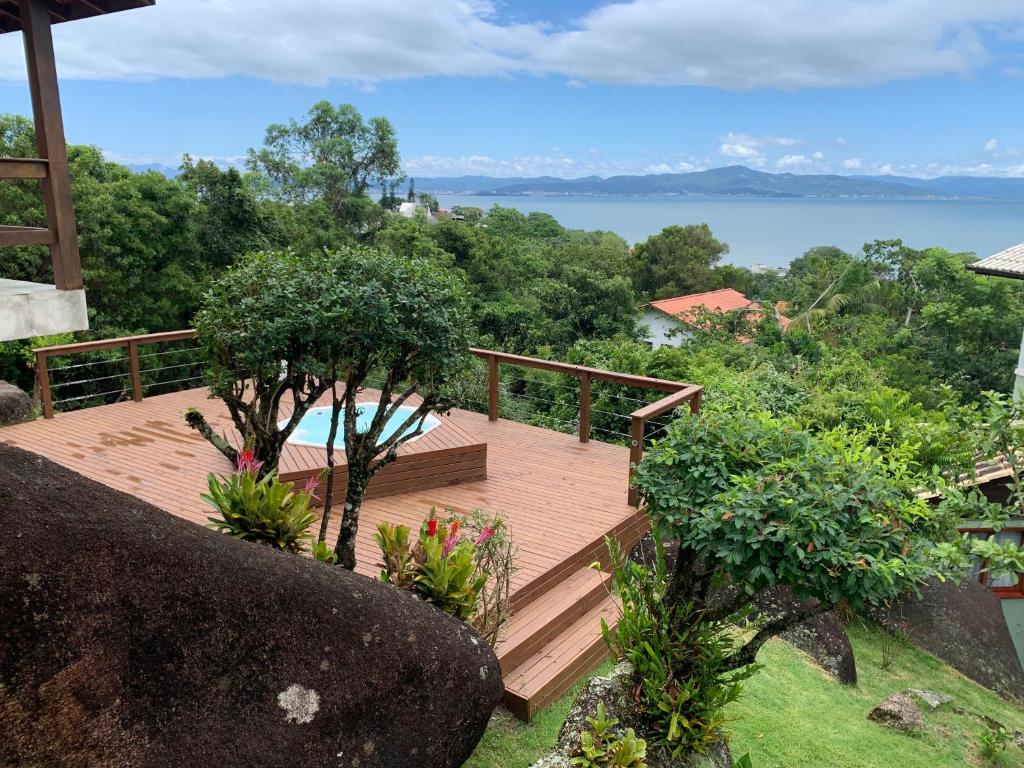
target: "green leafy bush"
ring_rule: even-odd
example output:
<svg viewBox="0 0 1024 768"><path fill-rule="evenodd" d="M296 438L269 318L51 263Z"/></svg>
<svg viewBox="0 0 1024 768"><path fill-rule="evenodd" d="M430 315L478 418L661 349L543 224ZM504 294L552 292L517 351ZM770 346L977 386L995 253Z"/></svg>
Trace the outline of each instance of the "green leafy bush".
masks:
<svg viewBox="0 0 1024 768"><path fill-rule="evenodd" d="M755 665L737 669L729 668L728 661L738 644L724 619L706 620L694 601L672 606L666 599L668 585L663 548L656 535L654 548L656 555L654 568L650 569L626 558L615 540L607 540L621 607L620 617L614 631L602 619L602 633L614 657L631 662L634 670L638 714L648 722L653 745L665 748L675 756L693 751L704 752L714 742L722 738L721 728L725 721L723 707L737 699L741 691L741 681L757 671Z"/></svg>
<svg viewBox="0 0 1024 768"><path fill-rule="evenodd" d="M374 537L383 555L381 580L412 592L421 598L464 621L478 625L482 595L490 598L486 604L490 614L485 637L492 645L496 643L502 622L496 616L508 617L508 581L511 577L511 560L514 550L510 543L502 548L500 542L505 539L505 523L498 518L488 519L476 514L473 521L488 520L477 531L453 514L444 522L436 516L436 509L430 515L421 525L417 539L413 544L408 526L380 523ZM500 564L502 551L509 562L498 574L485 571L486 564ZM495 580L505 581L503 586L495 586ZM471 532L469 538L461 535L467 531Z"/></svg>
<svg viewBox="0 0 1024 768"><path fill-rule="evenodd" d="M236 473L226 477L209 474L208 479L209 492L201 497L218 511L219 517L209 517L211 527L240 539L258 542L291 552L301 552L310 536L307 530L317 518L309 509L312 499L311 488L295 490L293 482L280 482L275 471L260 477L261 462L253 460L251 451L242 451Z"/></svg>
<svg viewBox="0 0 1024 768"><path fill-rule="evenodd" d="M587 768L647 768L645 740L637 738L633 729L629 728L621 735L616 735L612 729L620 722L617 718L607 718L604 702L598 702L596 716L585 718L591 729L581 734L581 742L576 755L570 760L570 764Z"/></svg>

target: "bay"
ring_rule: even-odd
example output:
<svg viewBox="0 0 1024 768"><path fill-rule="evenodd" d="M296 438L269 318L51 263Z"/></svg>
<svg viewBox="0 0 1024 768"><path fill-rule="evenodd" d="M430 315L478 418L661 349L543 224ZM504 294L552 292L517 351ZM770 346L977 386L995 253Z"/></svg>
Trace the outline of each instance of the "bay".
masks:
<svg viewBox="0 0 1024 768"><path fill-rule="evenodd" d="M730 245L730 252L722 261L746 267L754 263L781 267L816 245L835 245L849 251L859 251L863 243L878 239L900 239L913 248L939 246L955 251L970 251L982 258L1024 240L1024 201L963 199L943 200L907 200L786 198L619 197L605 196L577 197L437 195L442 206L476 206L486 210L496 204L525 212L540 211L552 214L565 228L614 231L631 243L641 242L670 224L708 223L715 235Z"/></svg>

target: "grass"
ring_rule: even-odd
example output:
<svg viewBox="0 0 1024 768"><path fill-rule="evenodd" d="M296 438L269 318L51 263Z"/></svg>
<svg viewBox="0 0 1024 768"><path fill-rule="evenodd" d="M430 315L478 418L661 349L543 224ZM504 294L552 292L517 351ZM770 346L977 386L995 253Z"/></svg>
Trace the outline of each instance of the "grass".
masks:
<svg viewBox="0 0 1024 768"><path fill-rule="evenodd" d="M742 699L728 708L730 746L735 757L749 751L755 768L821 768L834 765L849 768L961 768L965 766L997 766L1001 768L1024 768L1024 749L1011 745L991 762L982 758L980 737L987 728L981 721L952 712L949 706L957 706L995 718L1012 730L1024 730L1024 709L970 681L935 658L911 646L902 646L888 671L881 670L882 636L876 629L852 626L849 632L856 656L859 680L856 687L841 686L790 645L774 639L759 654L766 668L746 683ZM475 753L465 765L469 768L526 768L552 747L579 686L526 725L501 709L495 715ZM866 720L867 713L889 694L910 688L933 690L953 695L953 704L925 714L928 730L920 736L908 736ZM606 674L612 665L606 662L594 674Z"/></svg>

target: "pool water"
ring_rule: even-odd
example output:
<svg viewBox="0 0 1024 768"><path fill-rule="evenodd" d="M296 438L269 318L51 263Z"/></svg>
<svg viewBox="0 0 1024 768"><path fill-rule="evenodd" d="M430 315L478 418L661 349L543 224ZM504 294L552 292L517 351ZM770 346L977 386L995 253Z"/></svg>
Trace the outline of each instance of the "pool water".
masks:
<svg viewBox="0 0 1024 768"><path fill-rule="evenodd" d="M316 447L326 447L330 426L332 409L329 405L311 409L305 414L287 442L294 444ZM379 439L382 443L392 436L406 419L416 410L410 406L400 406L386 423ZM368 430L378 408L377 403L357 404L357 430L362 433ZM422 435L440 426L440 419L429 413L423 423ZM343 409L340 416L337 436L335 442L336 447L344 449L344 426L345 414ZM415 430L415 423L404 433L409 434Z"/></svg>

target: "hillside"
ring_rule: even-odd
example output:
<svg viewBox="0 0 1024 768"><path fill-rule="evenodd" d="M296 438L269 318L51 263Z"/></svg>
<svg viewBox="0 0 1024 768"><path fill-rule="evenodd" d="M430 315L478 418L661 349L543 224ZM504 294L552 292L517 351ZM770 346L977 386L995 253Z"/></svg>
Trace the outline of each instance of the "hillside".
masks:
<svg viewBox="0 0 1024 768"><path fill-rule="evenodd" d="M491 196L646 195L721 196L792 198L808 197L837 198L907 199L968 197L983 198L1024 199L1024 179L967 177L945 177L934 179L888 176L852 176L780 173L767 173L739 165L696 172L675 174L627 175L607 177L591 176L574 179L562 179L548 176L532 178L494 178L483 176L415 178L417 190L446 194L470 194Z"/></svg>
<svg viewBox="0 0 1024 768"><path fill-rule="evenodd" d="M891 669L880 669L882 637L877 630L854 626L849 631L857 660L859 685L846 688L829 677L802 653L778 638L769 642L759 657L766 668L746 683L743 697L726 711L731 749L735 758L749 751L755 768L817 768L837 766L848 768L958 768L989 765L1017 768L1024 766L1024 750L1011 744L993 763L982 760L980 737L987 727L978 719L953 712L952 705L999 720L1011 730L1024 728L1024 710L971 681L938 660L912 646L899 646ZM553 743L572 702L572 693L542 712L531 726L508 718L500 709L465 768L526 768ZM909 688L926 689L953 695L952 704L926 714L927 730L920 736L907 736L867 720L866 714L886 696ZM610 664L597 670L605 673Z"/></svg>

